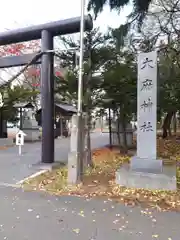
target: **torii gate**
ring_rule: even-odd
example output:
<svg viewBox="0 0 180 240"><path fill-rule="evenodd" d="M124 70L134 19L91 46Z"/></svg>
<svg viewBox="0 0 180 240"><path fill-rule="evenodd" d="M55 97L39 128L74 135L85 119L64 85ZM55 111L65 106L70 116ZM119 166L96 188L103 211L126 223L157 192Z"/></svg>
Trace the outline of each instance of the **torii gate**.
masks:
<svg viewBox="0 0 180 240"><path fill-rule="evenodd" d="M55 36L75 33L80 31L80 17L77 17L64 20L52 22L44 24L8 31L0 33L0 45L4 45L34 40L41 39L41 53L35 54L26 54L19 56L14 56L4 57L0 58L0 68L4 68L27 65L28 64L41 63L41 87L42 121L42 148L41 163L54 163L54 72L53 74L54 69L53 46L53 37ZM85 16L84 29L85 31L93 29L93 24L91 15Z"/></svg>

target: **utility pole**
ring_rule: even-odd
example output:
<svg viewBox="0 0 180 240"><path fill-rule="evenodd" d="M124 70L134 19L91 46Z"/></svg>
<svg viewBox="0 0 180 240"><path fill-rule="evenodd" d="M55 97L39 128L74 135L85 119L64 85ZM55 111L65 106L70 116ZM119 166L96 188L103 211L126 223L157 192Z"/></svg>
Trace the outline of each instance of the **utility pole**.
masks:
<svg viewBox="0 0 180 240"><path fill-rule="evenodd" d="M85 0L81 0L81 12L80 31L80 48L79 65L79 69L78 88L78 110L77 115L78 119L77 136L77 149L78 175L79 179L77 180L81 181L82 180L83 168L84 148L83 146L82 131L84 130L82 105L83 93L83 67L84 49L84 20L85 4Z"/></svg>

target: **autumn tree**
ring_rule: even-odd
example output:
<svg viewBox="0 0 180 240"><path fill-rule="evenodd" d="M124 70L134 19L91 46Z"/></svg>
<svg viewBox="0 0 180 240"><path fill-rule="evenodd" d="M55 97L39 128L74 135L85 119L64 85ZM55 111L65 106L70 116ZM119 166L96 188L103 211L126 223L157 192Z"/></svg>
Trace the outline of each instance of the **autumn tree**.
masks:
<svg viewBox="0 0 180 240"><path fill-rule="evenodd" d="M17 67L1 69L2 76L4 71L5 72L6 72L5 76L6 80L1 77L1 85L5 84L11 88L12 87L17 85L22 86L23 84L24 88L28 88L36 92L37 90L37 85L38 85L40 81L39 74L39 66L33 65L32 65L19 76L15 79L11 80L23 67ZM0 56L3 57L12 56L16 55L17 56L30 53L35 53L39 51L40 49L40 41L38 40L34 40L36 41L33 41L22 43L7 45L1 46L0 51ZM35 98L33 102L35 105L37 100L37 99ZM11 82L8 81L10 80Z"/></svg>
<svg viewBox="0 0 180 240"><path fill-rule="evenodd" d="M91 119L91 112L99 103L101 96L100 81L101 83L101 69L102 67L108 59L108 54L109 49L105 47L105 42L104 35L97 29L85 33L84 44L85 44L84 55L84 69L83 80L83 110L86 116L87 136L87 146L90 151L90 141ZM73 104L77 105L77 101L78 97L77 95L78 91L78 75L79 71L78 66L78 54L74 54L79 51L79 47L80 45L79 41L75 41L71 38L65 37L61 38L61 39L64 44L66 49L71 49L70 51L68 50L62 53L61 58L64 62L61 62L61 66L68 68L67 69L64 79L57 79L57 87L56 89L65 101L71 102Z"/></svg>
<svg viewBox="0 0 180 240"><path fill-rule="evenodd" d="M12 105L16 102L25 101L25 99L31 101L38 110L40 103L40 95L41 91L40 80L40 66L35 63L29 66L24 72L23 67L19 67L4 69L1 70L1 79L0 83L1 87L1 92L5 91L7 93L2 95L7 95L10 100L6 103L6 113L8 108L12 110ZM24 54L32 53L36 53L40 51L40 41L38 40L22 43L7 45L0 47L0 57L12 56L16 55L17 56ZM54 70L56 78L59 78L62 74L58 67L55 66ZM7 121L7 117L12 120L10 113L12 112L12 116L14 116L14 111L9 111L8 110L9 114L2 114L0 115L6 118L4 121ZM19 76L15 78L18 72L22 72ZM3 73L5 76L4 78L2 77ZM0 109L4 111L5 109ZM19 92L22 91L22 94Z"/></svg>
<svg viewBox="0 0 180 240"><path fill-rule="evenodd" d="M117 132L120 145L120 125L123 133L124 150L126 153L127 149L126 128L127 124L131 121L133 116L136 112L137 93L137 76L136 61L134 53L125 49L122 43L121 34L118 29L112 29L109 38L109 42L111 50L109 53L109 61L104 65L104 69L102 75L103 82L101 86L104 91L103 101L102 102L102 106L106 107L111 108L117 117L118 130Z"/></svg>
<svg viewBox="0 0 180 240"><path fill-rule="evenodd" d="M146 17L141 29L141 33L135 32L131 33L130 39L129 46L133 47L135 52L142 51L146 51L157 50L159 54L158 61L159 68L158 71L158 113L159 119L164 118L162 126L163 132L163 137L167 137L167 134L171 135L171 123L179 111L179 91L180 87L179 80L179 49L180 51L179 38L180 30L179 26L180 0L155 0L152 4Z"/></svg>
<svg viewBox="0 0 180 240"><path fill-rule="evenodd" d="M84 88L83 93L87 93L87 84L90 86L91 96L97 96L99 92L99 84L102 66L108 61L110 49L106 45L106 40L103 34L96 28L90 32L86 32L84 42L85 42L84 59L84 69L83 84ZM65 46L65 48L68 50L61 53L61 59L64 60L60 63L61 67L67 68L63 79L60 76L59 83L57 78L56 80L57 84L57 90L63 96L66 101L72 101L73 104L77 104L78 76L78 54L80 45L79 41L74 41L72 38L64 37L61 40ZM95 98L91 103L93 108L96 105ZM84 98L83 102L86 106L86 96L87 95L83 94ZM90 77L90 80L87 79ZM89 105L88 106L91 108L91 106ZM76 58L75 56L76 53Z"/></svg>
<svg viewBox="0 0 180 240"><path fill-rule="evenodd" d="M7 132L6 123L7 121L11 121L13 122L18 120L17 117L17 109L14 108L14 104L18 102L30 101L31 102L35 101L37 97L38 93L37 89L33 89L31 83L29 82L33 79L29 77L28 73L29 69L21 74L18 78L14 78L21 69L21 67L17 67L14 69L15 68L11 69L10 68L6 69L2 69L0 74L1 76L0 84L1 88L0 91L2 98L2 104L0 110L0 120L1 118L0 125L0 137L7 137ZM1 45L0 52L0 56L3 57L11 56L15 55L17 56L23 54L35 52L39 50L39 41L32 41L28 43L21 43L2 46ZM28 89L26 85L27 83L30 88L29 87ZM3 79L2 75L6 76Z"/></svg>

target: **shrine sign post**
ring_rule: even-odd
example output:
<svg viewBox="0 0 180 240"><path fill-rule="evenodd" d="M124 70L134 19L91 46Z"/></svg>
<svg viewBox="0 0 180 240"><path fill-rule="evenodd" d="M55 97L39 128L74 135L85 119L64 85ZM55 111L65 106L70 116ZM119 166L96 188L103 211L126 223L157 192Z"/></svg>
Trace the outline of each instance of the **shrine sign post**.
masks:
<svg viewBox="0 0 180 240"><path fill-rule="evenodd" d="M145 171L155 173L162 172L162 160L156 160L157 156L156 132L157 116L157 51L147 53L140 53L138 56L138 69L137 100L137 125L138 123L137 130L137 156L132 159L131 164L132 169L138 171Z"/></svg>
<svg viewBox="0 0 180 240"><path fill-rule="evenodd" d="M151 52L141 53L138 56L137 66L138 70L137 83L137 154L130 159L130 164L124 164L116 173L116 183L122 186L138 188L165 190L176 190L176 166L170 169L166 166L163 166L163 162L161 159L157 159L157 138L156 134L157 130L156 128L157 124L157 54L156 50Z"/></svg>

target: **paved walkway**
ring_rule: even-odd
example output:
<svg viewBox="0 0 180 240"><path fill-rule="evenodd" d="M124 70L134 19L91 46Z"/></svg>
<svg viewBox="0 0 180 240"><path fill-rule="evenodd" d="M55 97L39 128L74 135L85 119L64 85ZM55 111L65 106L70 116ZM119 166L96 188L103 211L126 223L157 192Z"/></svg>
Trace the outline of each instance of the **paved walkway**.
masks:
<svg viewBox="0 0 180 240"><path fill-rule="evenodd" d="M9 184L15 184L20 181L29 176L35 173L40 170L35 167L35 164L41 161L41 142L34 143L27 143L23 146L22 151L22 156L18 156L18 148L15 146L11 148L4 150L0 150L0 185ZM55 161L67 162L70 140L69 142L69 138L59 139L55 140ZM108 134L96 133L92 133L91 136L92 148L97 148L108 144Z"/></svg>
<svg viewBox="0 0 180 240"><path fill-rule="evenodd" d="M150 240L154 239L161 240L180 240L180 214L173 212L156 212L149 209L133 208L128 207L108 201L94 199L90 200L82 198L67 196L59 197L51 196L45 193L25 192L19 188L7 187L7 183L13 184L36 172L32 165L40 160L41 147L40 143L25 144L23 151L23 156L19 158L16 146L7 150L0 151L0 240L52 240L73 240L75 239L82 240ZM59 161L67 161L67 156L69 149L69 139L58 139L56 142L56 154L55 159ZM100 133L92 133L92 148L100 147L108 143L108 135Z"/></svg>
<svg viewBox="0 0 180 240"><path fill-rule="evenodd" d="M180 240L180 230L179 226L180 220L180 214L173 212L160 213L147 210L143 210L139 208L132 208L110 202L111 201L105 202L102 200L88 200L81 198L67 196L69 197L56 197L33 192L24 192L20 189L15 189L8 187L0 187L0 197L1 201L0 208L0 239L13 240L67 240L72 240L76 239L81 240L150 240L154 239L163 240Z"/></svg>

